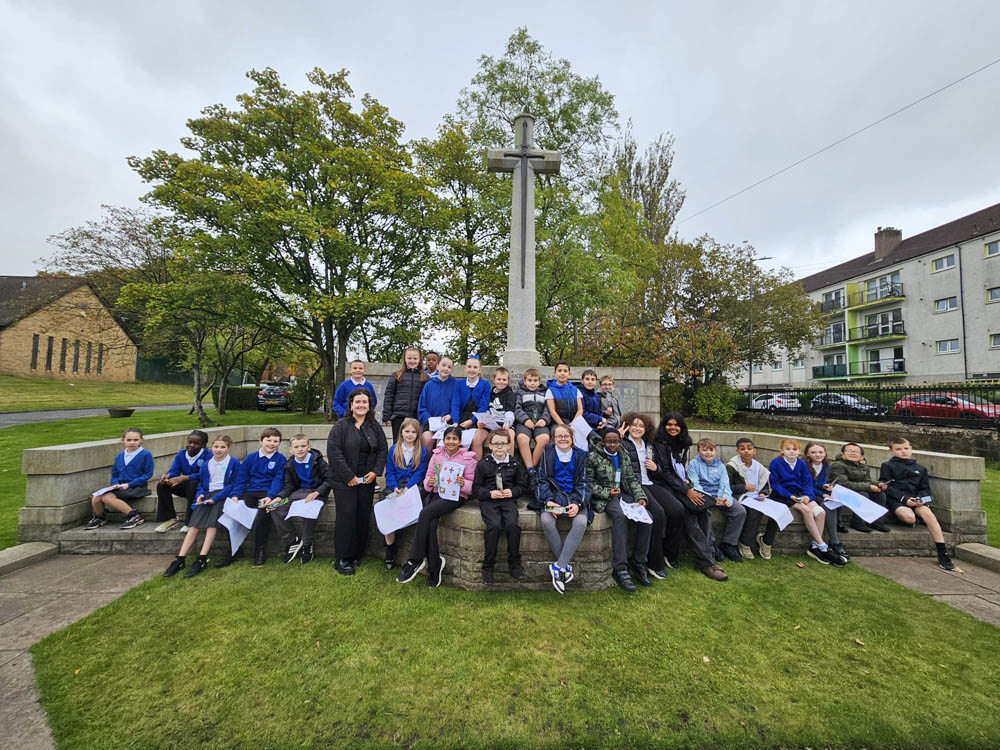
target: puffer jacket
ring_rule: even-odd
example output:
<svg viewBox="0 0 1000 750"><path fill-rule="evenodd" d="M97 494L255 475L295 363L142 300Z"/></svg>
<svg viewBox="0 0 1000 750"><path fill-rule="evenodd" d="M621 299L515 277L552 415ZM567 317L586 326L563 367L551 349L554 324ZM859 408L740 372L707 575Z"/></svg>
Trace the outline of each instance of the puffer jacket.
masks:
<svg viewBox="0 0 1000 750"><path fill-rule="evenodd" d="M383 402L382 421L387 422L396 417L409 417L416 418L420 395L427 381L426 377L422 380L423 371L419 368L410 369L408 368L397 378L395 373L389 376L384 393Z"/></svg>
<svg viewBox="0 0 1000 750"><path fill-rule="evenodd" d="M523 380L520 383L516 396L515 417L515 424L523 424L530 419L533 423L541 417L547 424L550 420L545 401L545 389L541 385L534 390L527 390Z"/></svg>
<svg viewBox="0 0 1000 750"><path fill-rule="evenodd" d="M615 469L612 457L607 454L601 445L596 433L592 433L590 441L591 449L588 454L587 463L587 477L591 487L591 506L595 512L603 512L611 498L609 493L615 486L614 478ZM619 470L621 474L619 485L622 491L622 496L629 496L636 502L647 499L639 481L632 469L632 463L628 454L619 449L618 456Z"/></svg>

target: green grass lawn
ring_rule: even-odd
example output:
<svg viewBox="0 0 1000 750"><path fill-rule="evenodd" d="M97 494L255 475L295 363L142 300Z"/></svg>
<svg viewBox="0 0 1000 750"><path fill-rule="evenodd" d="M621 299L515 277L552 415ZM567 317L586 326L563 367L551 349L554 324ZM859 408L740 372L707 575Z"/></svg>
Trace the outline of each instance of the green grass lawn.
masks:
<svg viewBox="0 0 1000 750"><path fill-rule="evenodd" d="M191 386L148 383L117 383L22 377L0 375L0 408L4 411L24 411L89 407L152 405L190 403L192 396Z"/></svg>
<svg viewBox="0 0 1000 750"><path fill-rule="evenodd" d="M21 472L21 456L24 449L61 444L120 437L122 431L127 425L136 424L148 434L198 428L198 420L184 410L161 411L137 413L127 420L98 417L51 421L0 429L0 550L16 543L17 510L23 507L26 479ZM227 425L258 424L295 424L323 422L323 415L311 415L305 418L301 413L245 411L229 411L221 417L209 408L208 415Z"/></svg>
<svg viewBox="0 0 1000 750"><path fill-rule="evenodd" d="M83 620L43 640L32 649L40 692L60 748L384 747L847 747L968 748L1000 745L1000 716L996 709L996 676L1000 671L998 629L852 565L841 571L778 556L730 566L731 581L716 585L687 567L632 597L618 591L469 593L446 587L428 591L421 579L402 587L376 561L367 561L353 578L336 577L325 558L307 566L272 561L261 570L244 563L191 580L154 578Z"/></svg>

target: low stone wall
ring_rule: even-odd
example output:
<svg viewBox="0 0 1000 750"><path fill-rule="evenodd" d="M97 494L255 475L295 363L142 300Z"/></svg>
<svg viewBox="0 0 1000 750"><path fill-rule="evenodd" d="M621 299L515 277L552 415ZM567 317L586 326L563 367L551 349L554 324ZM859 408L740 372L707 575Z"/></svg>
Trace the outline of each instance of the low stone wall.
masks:
<svg viewBox="0 0 1000 750"><path fill-rule="evenodd" d="M752 426L786 430L839 441L852 440L856 442L885 445L888 438L895 435L903 435L911 441L915 448L946 453L980 457L992 462L1000 462L1000 430L947 427L924 424L906 424L899 422L878 422L863 420L829 419L811 415L800 415L792 413L767 413L752 411L739 411L737 419L742 424Z"/></svg>

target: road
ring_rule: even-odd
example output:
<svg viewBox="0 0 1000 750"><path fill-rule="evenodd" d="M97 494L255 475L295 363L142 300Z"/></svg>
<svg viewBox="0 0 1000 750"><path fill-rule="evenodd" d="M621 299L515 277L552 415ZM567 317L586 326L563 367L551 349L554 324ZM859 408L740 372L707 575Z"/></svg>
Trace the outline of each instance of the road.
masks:
<svg viewBox="0 0 1000 750"><path fill-rule="evenodd" d="M107 407L96 407L94 408L84 408L32 411L14 412L0 412L0 428L17 425L30 424L39 422L97 416L108 416ZM184 404L141 406L135 407L136 412L185 409L190 407L190 403Z"/></svg>

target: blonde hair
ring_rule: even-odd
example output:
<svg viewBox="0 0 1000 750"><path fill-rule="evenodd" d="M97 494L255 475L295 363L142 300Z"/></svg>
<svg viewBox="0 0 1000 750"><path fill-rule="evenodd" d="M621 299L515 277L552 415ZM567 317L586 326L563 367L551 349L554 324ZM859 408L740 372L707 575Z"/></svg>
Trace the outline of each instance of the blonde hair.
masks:
<svg viewBox="0 0 1000 750"><path fill-rule="evenodd" d="M292 442L304 440L305 442L310 443L310 438L306 434L302 433L298 433L293 435L289 439L289 444L293 443Z"/></svg>
<svg viewBox="0 0 1000 750"><path fill-rule="evenodd" d="M403 442L403 430L408 427L412 427L415 431L417 436L415 443L413 466L418 466L423 460L425 450L419 439L421 428L419 421L413 418L407 418L401 423L396 443L394 444L393 457L393 462L396 467L401 469L407 467L403 451L404 447Z"/></svg>
<svg viewBox="0 0 1000 750"><path fill-rule="evenodd" d="M231 449L233 445L233 441L231 437L227 435L220 435L222 436L217 436L212 439L212 445L217 442L222 442L226 444L229 449Z"/></svg>

